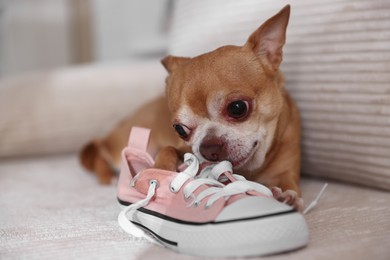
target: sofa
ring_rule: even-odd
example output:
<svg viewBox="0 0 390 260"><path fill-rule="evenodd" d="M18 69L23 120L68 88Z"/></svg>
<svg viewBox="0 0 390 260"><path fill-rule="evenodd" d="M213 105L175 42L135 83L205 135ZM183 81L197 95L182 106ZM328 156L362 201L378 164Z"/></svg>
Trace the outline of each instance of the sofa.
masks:
<svg viewBox="0 0 390 260"><path fill-rule="evenodd" d="M133 237L122 231L116 221L119 210L116 199L116 185L99 185L96 178L80 166L78 154L81 148L91 138L104 135L118 122L127 116L141 104L163 93L166 73L157 58L118 61L104 64L87 64L20 75L0 79L0 259L200 259L196 257L178 254L139 238ZM328 186L315 208L305 215L310 233L309 244L304 248L291 252L265 257L271 259L390 259L390 253L390 84L389 27L388 2L379 0L352 2L333 0L331 5L326 1L297 1L292 4L292 13L283 67L286 77L286 87L295 98L301 111L303 133L302 146L303 154L301 187L306 206L315 199L326 182ZM223 44L240 44L261 22L275 13L288 1L197 1L183 0L175 2L168 53L178 55L193 56Z"/></svg>

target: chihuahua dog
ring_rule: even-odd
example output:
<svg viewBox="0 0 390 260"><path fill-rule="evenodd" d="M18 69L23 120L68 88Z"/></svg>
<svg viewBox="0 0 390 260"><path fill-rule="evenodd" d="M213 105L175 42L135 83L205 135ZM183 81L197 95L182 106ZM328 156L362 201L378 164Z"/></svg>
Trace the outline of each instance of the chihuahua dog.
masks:
<svg viewBox="0 0 390 260"><path fill-rule="evenodd" d="M120 163L120 152L126 145L131 126L151 127L152 133L148 151L157 158L155 167L170 170L175 170L185 152L193 152L201 161L216 162L227 160L231 162L235 173L241 174L249 180L255 181L270 187L276 199L287 203L300 210L304 207L299 186L300 172L300 120L296 105L284 88L284 79L279 67L282 60L282 48L285 41L291 6L287 5L281 11L261 25L256 31L251 34L244 46L223 46L211 52L192 58L168 56L161 61L169 74L166 80L166 95L145 105L129 118L123 121L103 139L95 139L85 146L80 155L82 164L88 169L96 172L101 183L108 183L115 174L115 167Z"/></svg>

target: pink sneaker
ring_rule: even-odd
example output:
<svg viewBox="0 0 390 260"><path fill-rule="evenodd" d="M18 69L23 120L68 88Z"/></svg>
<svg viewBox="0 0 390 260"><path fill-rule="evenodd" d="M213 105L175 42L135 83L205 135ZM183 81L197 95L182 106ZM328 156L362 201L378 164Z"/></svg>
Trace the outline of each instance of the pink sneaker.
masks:
<svg viewBox="0 0 390 260"><path fill-rule="evenodd" d="M199 162L193 154L185 154L185 162L188 166L182 172L174 172L151 168L154 162L152 158L146 152L149 135L149 130L140 128L133 128L130 137L128 146L122 152L123 163L118 185L118 201L124 208L118 216L118 222L125 231L135 236L141 236L158 243L177 252L193 255L212 257L231 257L265 255L293 250L305 246L308 242L308 228L302 215L287 205L279 202L272 197L272 192L264 186L254 182L247 181L243 177L232 174L231 165L228 161L207 167L199 172Z"/></svg>

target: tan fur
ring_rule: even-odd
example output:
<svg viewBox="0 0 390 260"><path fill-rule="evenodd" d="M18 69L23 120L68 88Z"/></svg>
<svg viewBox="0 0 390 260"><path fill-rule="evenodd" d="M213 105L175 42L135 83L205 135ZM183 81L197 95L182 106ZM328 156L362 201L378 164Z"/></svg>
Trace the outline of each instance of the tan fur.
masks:
<svg viewBox="0 0 390 260"><path fill-rule="evenodd" d="M224 151L218 156L238 161L235 171L251 180L259 182L271 187L280 187L282 191L273 189L275 196L280 200L284 200L298 208L302 206L296 195L300 196L299 180L300 172L300 123L298 111L292 99L284 89L284 78L278 67L282 60L282 48L285 42L285 33L291 8L287 6L276 15L268 20L251 35L244 46L225 46L211 52L192 58L168 56L161 61L169 73L166 83L166 98L161 98L145 105L131 117L125 120L103 139L93 141L84 148L81 154L81 161L85 167L97 173L100 182L107 183L113 174L107 169L113 169L112 165L118 165L120 160L120 152L125 145L132 126L148 127L152 129L149 151L156 159L156 167L173 170L180 161L184 152L192 151L202 158L199 147L207 147L208 142L220 144ZM247 117L241 120L236 120L225 115L225 106L235 100L245 100L251 106ZM174 132L171 124L182 124L188 127L191 134L188 140L182 141ZM236 147L242 147L248 160L241 159L240 150Z"/></svg>

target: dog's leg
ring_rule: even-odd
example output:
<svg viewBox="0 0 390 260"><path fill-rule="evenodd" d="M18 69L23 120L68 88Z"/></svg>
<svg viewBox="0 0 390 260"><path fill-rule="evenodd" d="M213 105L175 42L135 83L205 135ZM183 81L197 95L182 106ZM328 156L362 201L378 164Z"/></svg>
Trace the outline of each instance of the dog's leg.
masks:
<svg viewBox="0 0 390 260"><path fill-rule="evenodd" d="M111 167L112 163L111 156L105 147L100 139L93 140L83 148L80 154L80 160L85 169L95 173L98 178L99 183L104 184L110 184L112 179L115 175L115 170Z"/></svg>
<svg viewBox="0 0 390 260"><path fill-rule="evenodd" d="M96 158L95 165L95 169L98 180L100 184L111 184L112 178L114 178L116 174L110 165L104 158L100 157L98 158Z"/></svg>
<svg viewBox="0 0 390 260"><path fill-rule="evenodd" d="M161 149L156 156L154 168L155 168L172 171L176 171L177 167L181 160L180 159L179 154L180 152L175 148L171 146L167 146L167 147Z"/></svg>

